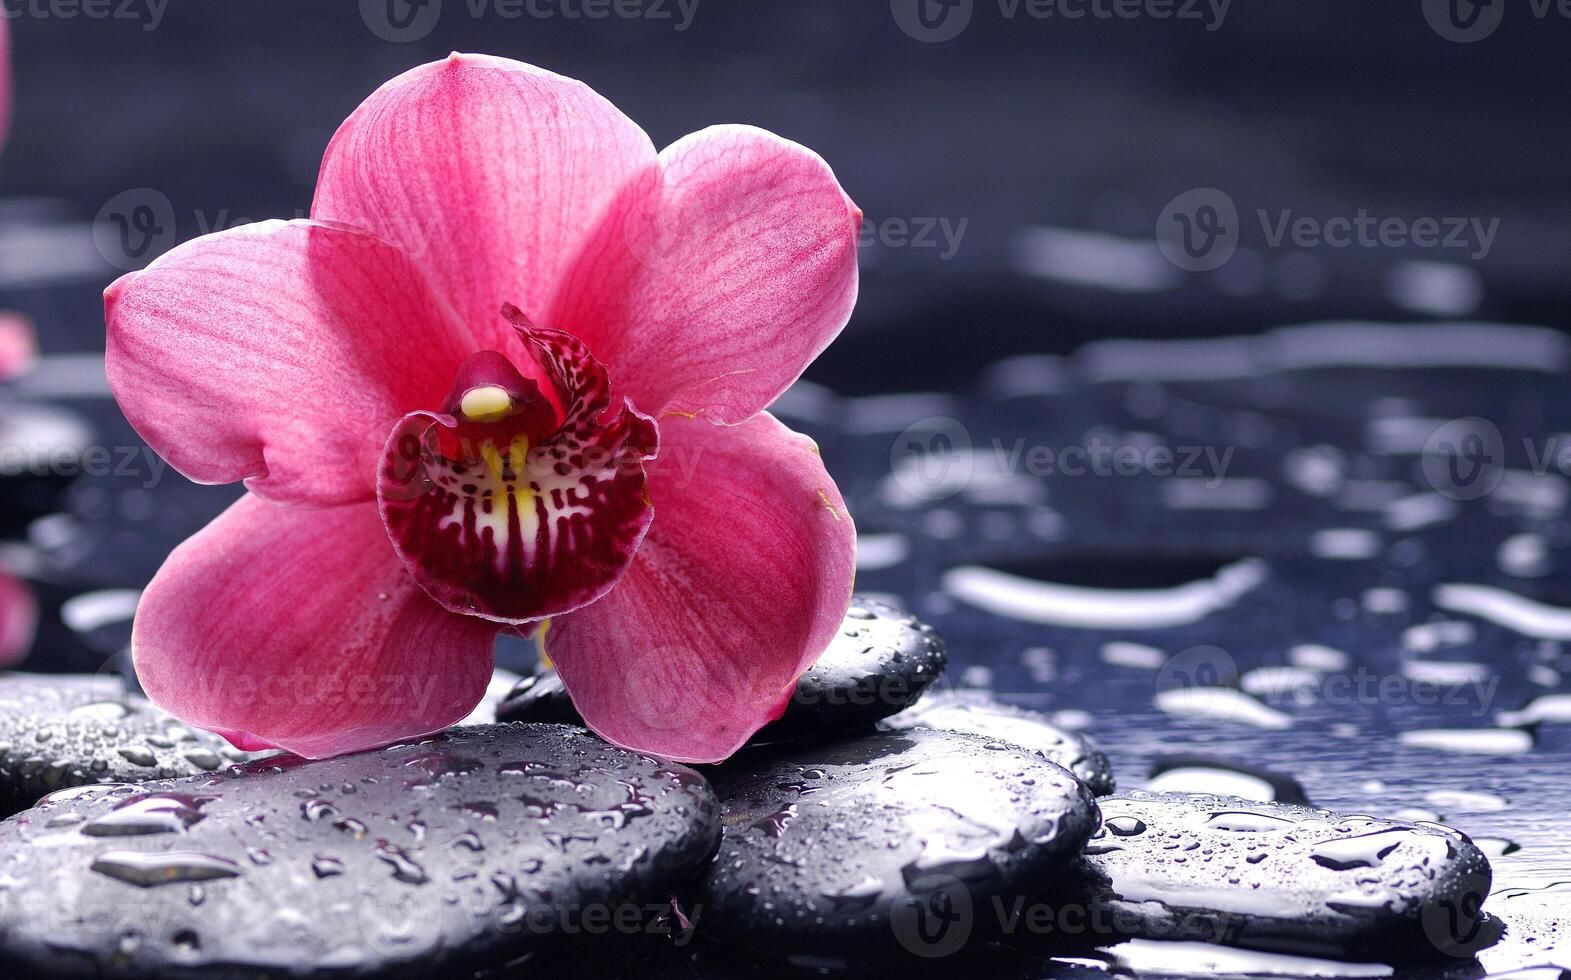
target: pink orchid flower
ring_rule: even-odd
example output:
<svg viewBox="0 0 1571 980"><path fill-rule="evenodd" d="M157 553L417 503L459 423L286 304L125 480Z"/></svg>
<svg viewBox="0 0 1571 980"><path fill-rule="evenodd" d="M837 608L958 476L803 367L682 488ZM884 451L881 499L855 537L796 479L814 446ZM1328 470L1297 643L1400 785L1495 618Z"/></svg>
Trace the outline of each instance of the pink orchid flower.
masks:
<svg viewBox="0 0 1571 980"><path fill-rule="evenodd" d="M262 223L193 239L106 290L108 373L116 397L138 432L182 473L205 484L243 480L250 493L174 552L146 590L133 629L134 660L144 688L164 708L247 749L275 746L317 758L438 731L463 718L485 692L499 628L537 636L587 723L610 742L683 761L720 761L783 709L797 679L829 643L848 608L853 573L854 527L814 445L763 411L843 328L856 301L859 213L818 155L759 129L721 125L656 151L643 131L589 87L528 65L488 56L456 55L392 79L355 110L329 143L309 220Z"/></svg>

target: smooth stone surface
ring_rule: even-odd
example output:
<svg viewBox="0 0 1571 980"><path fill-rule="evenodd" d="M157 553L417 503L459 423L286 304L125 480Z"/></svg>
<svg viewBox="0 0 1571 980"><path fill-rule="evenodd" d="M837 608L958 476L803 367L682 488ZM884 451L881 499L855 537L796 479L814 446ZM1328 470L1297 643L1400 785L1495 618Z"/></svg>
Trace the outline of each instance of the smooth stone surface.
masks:
<svg viewBox="0 0 1571 980"><path fill-rule="evenodd" d="M48 675L15 673L0 675L0 803L6 815L29 806L46 794L67 786L201 775L257 756L237 751L218 735L188 727L141 696L125 692L120 678L113 675Z"/></svg>
<svg viewBox="0 0 1571 980"><path fill-rule="evenodd" d="M460 729L416 743L315 762L280 756L202 778L74 790L0 824L0 960L29 971L140 976L195 972L272 976L325 970L357 975L452 973L526 955L554 935L608 930L619 902L665 903L668 888L703 865L719 834L719 805L703 778L691 770L610 747L582 731L560 726L499 725Z"/></svg>
<svg viewBox="0 0 1571 980"><path fill-rule="evenodd" d="M1018 894L1063 873L1097 824L1097 806L1088 789L1068 772L1023 749L962 733L917 729L844 740L747 749L710 775L724 808L725 837L699 896L701 933L810 966L873 959L903 950L921 952L929 941L919 933L931 913L963 903L980 910L995 896Z"/></svg>
<svg viewBox="0 0 1571 980"><path fill-rule="evenodd" d="M583 720L568 695L558 674L553 670L546 669L535 675L521 678L496 707L497 720L503 722L516 721L520 722L565 724L583 726Z"/></svg>
<svg viewBox="0 0 1571 980"><path fill-rule="evenodd" d="M931 626L887 603L860 596L854 597L841 630L815 664L803 675L784 714L754 735L752 743L771 742L866 727L913 704L942 672L948 656L943 640ZM500 721L515 721L584 724L556 673L548 670L519 682L496 709Z"/></svg>
<svg viewBox="0 0 1571 980"><path fill-rule="evenodd" d="M1113 793L1115 782L1110 761L1088 736L1056 726L1040 713L960 692L934 692L912 707L879 723L880 728L893 731L926 728L964 732L1019 745L1074 773L1098 796Z"/></svg>
<svg viewBox="0 0 1571 980"><path fill-rule="evenodd" d="M1061 907L1087 911L1100 940L1129 936L1168 940L1200 940L1288 953L1402 959L1467 956L1498 938L1498 924L1477 914L1491 883L1491 868L1483 853L1458 831L1432 823L1403 823L1300 806L1210 795L1133 792L1099 799L1103 824L1087 845L1069 887L1055 895Z"/></svg>
<svg viewBox="0 0 1571 980"><path fill-rule="evenodd" d="M942 673L947 662L946 643L933 627L899 608L865 596L854 596L842 628L822 655L802 677L784 714L754 735L755 742L779 741L869 726L912 705Z"/></svg>

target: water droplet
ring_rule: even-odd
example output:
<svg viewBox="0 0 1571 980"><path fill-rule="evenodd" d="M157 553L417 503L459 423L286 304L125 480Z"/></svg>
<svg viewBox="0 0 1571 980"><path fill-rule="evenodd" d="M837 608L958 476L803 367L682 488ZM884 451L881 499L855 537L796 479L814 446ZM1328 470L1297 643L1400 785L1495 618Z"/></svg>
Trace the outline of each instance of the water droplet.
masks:
<svg viewBox="0 0 1571 980"><path fill-rule="evenodd" d="M798 805L793 803L752 823L753 828L762 830L770 836L776 838L781 838L795 821L798 815Z"/></svg>
<svg viewBox="0 0 1571 980"><path fill-rule="evenodd" d="M165 884L237 877L242 873L239 866L221 857L190 851L147 852L120 850L111 850L99 854L90 866L93 871L141 887L149 887Z"/></svg>
<svg viewBox="0 0 1571 980"><path fill-rule="evenodd" d="M429 880L425 870L402 849L385 841L378 841L374 851L377 857L391 866L393 870L393 877L397 880L411 884L423 884Z"/></svg>
<svg viewBox="0 0 1571 980"><path fill-rule="evenodd" d="M338 858L320 855L314 855L311 867L313 872L318 879L332 877L344 873L345 869L344 863Z"/></svg>
<svg viewBox="0 0 1571 980"><path fill-rule="evenodd" d="M118 754L133 765L150 768L157 765L157 758L151 749L142 745L131 745L118 748Z"/></svg>
<svg viewBox="0 0 1571 980"><path fill-rule="evenodd" d="M1130 816L1122 815L1113 817L1105 821L1104 825L1111 834L1120 837L1131 837L1143 833L1147 828L1145 823L1137 818Z"/></svg>
<svg viewBox="0 0 1571 980"><path fill-rule="evenodd" d="M204 818L200 808L218 797L173 793L153 793L132 797L119 804L113 809L83 825L80 832L90 836L121 836L166 833L182 833L190 826Z"/></svg>

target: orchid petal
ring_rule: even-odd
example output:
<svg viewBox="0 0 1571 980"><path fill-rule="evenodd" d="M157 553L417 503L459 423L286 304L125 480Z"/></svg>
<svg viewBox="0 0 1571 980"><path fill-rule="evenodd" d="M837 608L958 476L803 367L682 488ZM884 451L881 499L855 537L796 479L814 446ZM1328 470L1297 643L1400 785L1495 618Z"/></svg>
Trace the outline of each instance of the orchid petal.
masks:
<svg viewBox="0 0 1571 980"><path fill-rule="evenodd" d="M173 552L144 593L134 625L132 647L138 677L152 700L188 723L222 733L242 749L275 746L315 759L436 732L462 719L483 696L492 673L495 624L448 613L429 598L408 575L387 543L376 509L368 504L309 510L279 507L249 493Z"/></svg>
<svg viewBox="0 0 1571 980"><path fill-rule="evenodd" d="M341 220L363 227L399 244L432 270L438 283L485 348L505 350L512 333L497 312L505 301L538 312L547 302L565 263L576 253L609 204L634 174L656 166L655 150L644 132L609 102L582 83L506 58L455 54L448 59L415 68L381 86L341 126L324 154L312 211L314 217Z"/></svg>
<svg viewBox="0 0 1571 980"><path fill-rule="evenodd" d="M179 246L142 271L119 278L105 293L108 377L116 398L137 432L180 472L200 483L244 481L251 490L279 503L324 506L372 498L375 460L389 427L408 411L439 403L474 342L401 250L359 230L306 221L260 223L205 236Z"/></svg>
<svg viewBox="0 0 1571 980"><path fill-rule="evenodd" d="M682 139L660 154L661 170L634 181L565 278L545 322L580 335L606 363L619 388L643 410L658 418L670 413L735 424L766 408L830 342L848 321L858 291L856 256L861 217L822 158L803 147L753 127L717 126Z"/></svg>
<svg viewBox="0 0 1571 980"><path fill-rule="evenodd" d="M817 659L841 626L850 601L854 560L854 525L812 442L765 413L729 429L679 418L663 421L661 457L651 465L649 487L658 515L627 574L605 598L552 622L545 632L545 646L575 704L591 728L615 744L688 762L723 760L783 710L800 675Z"/></svg>

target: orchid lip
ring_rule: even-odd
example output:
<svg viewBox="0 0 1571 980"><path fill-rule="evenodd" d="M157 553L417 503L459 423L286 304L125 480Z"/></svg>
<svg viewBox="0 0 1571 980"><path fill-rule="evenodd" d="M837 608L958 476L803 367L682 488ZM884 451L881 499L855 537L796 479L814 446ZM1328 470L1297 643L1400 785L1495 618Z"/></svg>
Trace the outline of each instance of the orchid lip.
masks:
<svg viewBox="0 0 1571 980"><path fill-rule="evenodd" d="M627 405L613 406L604 366L573 335L536 326L512 306L503 309L546 378L546 392L501 353L488 349L470 355L459 368L442 412L412 412L399 423L388 442L378 488L380 507L393 547L428 594L451 611L519 625L581 607L607 592L629 565L654 513L645 491L644 461L653 456L659 435L653 422Z"/></svg>

